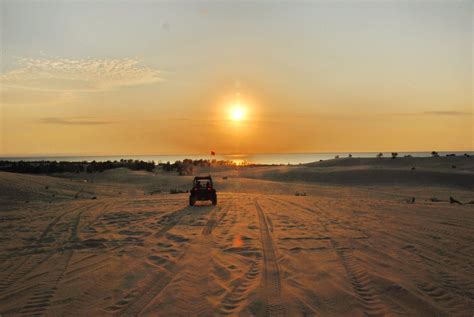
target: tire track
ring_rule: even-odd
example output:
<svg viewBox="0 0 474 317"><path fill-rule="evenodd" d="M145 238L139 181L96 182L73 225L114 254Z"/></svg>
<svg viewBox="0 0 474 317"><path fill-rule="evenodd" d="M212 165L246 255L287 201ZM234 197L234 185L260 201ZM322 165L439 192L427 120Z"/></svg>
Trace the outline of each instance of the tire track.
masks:
<svg viewBox="0 0 474 317"><path fill-rule="evenodd" d="M66 210L56 217L49 223L40 236L37 240L36 243L40 244L45 242L46 239L48 235L52 230L55 225L67 214L72 213L83 208L84 208L88 209L92 207L87 206L79 205L81 206L77 206L71 210ZM93 207L98 205L96 204L92 206ZM82 211L83 212L86 210Z"/></svg>
<svg viewBox="0 0 474 317"><path fill-rule="evenodd" d="M460 272L468 272L463 268L458 266L456 262L451 261L454 256L449 257L450 253L440 253L437 248L423 240L411 235L407 229L402 229L407 225L403 224L401 232L395 233L384 231L380 229L372 229L384 237L384 239L392 244L405 244L409 247L403 248L407 256L413 257L412 263L417 263L423 266L424 270L433 274L433 276L441 277L440 281L445 287L441 288L436 284L428 282L417 274L410 271L405 268L401 268L402 271L419 291L433 301L443 309L451 314L462 311L467 313L467 309L473 302L471 297L473 288L469 282L465 282L462 289L459 285L460 279L454 275L445 270L432 272L432 262L439 264L442 267L455 267ZM368 281L367 273L359 270L353 256L348 248L341 248L336 240L330 240L339 256L343 260L347 272L351 279L354 289L361 299L365 307L370 309L367 313L387 313L382 304L375 294L370 288L364 290L364 280L365 286L369 286ZM314 207L328 220L328 213L320 207ZM308 211L312 209L304 206L299 206ZM413 228L413 232L419 232L410 224L409 226ZM450 291L446 290L446 286ZM418 245L421 249L417 248Z"/></svg>
<svg viewBox="0 0 474 317"><path fill-rule="evenodd" d="M215 207L212 211L206 224L202 231L202 233L204 236L209 235L211 234L213 229L216 225L218 221L216 215L217 212Z"/></svg>
<svg viewBox="0 0 474 317"><path fill-rule="evenodd" d="M209 252L202 250L211 250L212 235L212 231L225 216L228 210L228 206L213 208L202 231L202 235L194 241L194 245L198 245L198 249L194 250L193 246L189 246L179 258L177 262L182 262L184 257L191 257L194 261L188 261L190 266L186 267L180 279L182 283L186 283L186 287L193 285L197 288L204 286L207 282L208 274L202 274L210 268L209 261L210 261ZM116 316L137 316L164 290L173 279L181 268L176 262L168 273L161 271L152 279L152 282L145 286L139 294L123 309ZM177 296L174 310L177 315L212 315L212 307L206 299L206 294L199 292L190 298ZM179 223L184 216L189 214L193 207L186 207L186 208L165 217L161 222L165 223L164 227L155 234L155 237L160 237ZM223 210L223 212L218 218L218 212ZM206 291L205 286L201 290Z"/></svg>
<svg viewBox="0 0 474 317"><path fill-rule="evenodd" d="M214 208L209 217L209 219L206 225L203 229L202 234L205 235L210 235L215 227L221 223L224 218L225 218L230 207L229 205L226 205L220 208Z"/></svg>
<svg viewBox="0 0 474 317"><path fill-rule="evenodd" d="M410 221L399 217L395 217L389 221L398 227L393 233L383 229L383 224L379 222L377 228L369 229L378 233L385 238L391 236L398 242L410 246L413 244L421 248L406 249L406 251L414 253L421 258L429 268L434 263L450 268L454 268L458 271L462 271L472 274L473 263L469 252L465 252L452 248L453 245L469 245L471 240L468 233L460 229L456 230L449 230L437 224L436 219L430 219L433 225L428 227L415 221ZM398 209L393 206L389 207L377 205L372 207L390 211L391 214L397 214L402 207L398 205ZM414 213L409 212L410 215L417 216L421 216ZM423 215L423 217L431 217L431 215ZM407 212L408 209L403 211Z"/></svg>
<svg viewBox="0 0 474 317"><path fill-rule="evenodd" d="M251 285L253 280L259 275L260 271L259 267L258 262L252 262L249 269L245 274L242 279L238 281L238 283L234 285L230 291L225 295L220 304L219 310L221 314L226 315L235 315L238 313L237 309L244 300L246 300L246 296Z"/></svg>
<svg viewBox="0 0 474 317"><path fill-rule="evenodd" d="M455 314L461 311L468 313L474 302L474 287L468 280L462 279L456 276L447 270L433 270L431 266L432 258L425 256L422 251L416 248L417 244L414 245L410 244L404 249L406 258L413 258L410 262L422 265L424 270L433 276L430 280L435 281L442 284L442 288L437 284L429 282L425 279L420 278L419 274L414 273L406 269L401 270L412 282L417 289L431 299L444 310L451 314ZM390 240L388 241L400 241L398 236L390 233L385 233ZM460 273L463 270L457 269L456 272ZM465 276L470 276L467 272Z"/></svg>
<svg viewBox="0 0 474 317"><path fill-rule="evenodd" d="M212 231L225 217L229 208L229 202L221 207L214 207L209 214L207 222L202 230L202 235L198 237L186 252L186 258L183 262L188 263L183 269L179 279L178 285L175 286L177 292L182 289L192 288L199 291L190 293L186 296L178 296L174 308L174 314L178 316L212 316L214 312L213 308L208 299L208 287L211 264L211 259L210 255L212 250L213 238Z"/></svg>
<svg viewBox="0 0 474 317"><path fill-rule="evenodd" d="M7 276L0 282L0 294L7 290L28 274L32 272L42 264L51 258L54 254L55 250L51 250L44 253L30 255L22 262ZM74 222L70 225L71 229L71 235L67 242L73 242L77 240L77 226L79 225L80 215L91 206L80 206L71 210L65 211L53 219L47 226L40 236L31 246L44 243L48 235L62 218L65 214L74 212L83 208L87 208L81 211L80 211Z"/></svg>
<svg viewBox="0 0 474 317"><path fill-rule="evenodd" d="M25 306L21 309L20 314L26 316L42 314L46 312L50 306L51 299L54 297L58 289L59 284L65 275L70 261L73 254L73 250L68 250L62 254L60 260L57 261L55 266L50 270L45 278L39 286L28 299Z"/></svg>
<svg viewBox="0 0 474 317"><path fill-rule="evenodd" d="M172 214L167 214L162 217L159 222L164 225L163 226L163 227L155 233L154 237L156 238L160 238L161 237L167 232L177 225L182 218L190 213L190 207L186 207L186 208L181 209L171 213Z"/></svg>
<svg viewBox="0 0 474 317"><path fill-rule="evenodd" d="M161 292L171 281L174 276L173 270L167 273L163 271L158 272L152 279L150 283L146 284L140 292L130 301L126 307L119 311L116 315L119 316L137 316L149 305L152 300L158 296ZM190 207L187 207L166 215L159 221L165 225L155 234L155 238L160 238L179 223L182 218L190 213ZM185 255L183 254L178 261Z"/></svg>
<svg viewBox="0 0 474 317"><path fill-rule="evenodd" d="M210 264L211 259L210 255L211 247L210 235L202 235L197 239L196 243L187 250L186 255L186 260L182 261L188 264L181 270L180 280L176 286L176 293L179 294L180 290L191 288L197 290L183 296L177 296L174 306L174 314L177 316L213 316L213 308L211 304L208 300L208 288Z"/></svg>
<svg viewBox="0 0 474 317"><path fill-rule="evenodd" d="M24 278L45 263L52 263L50 269L44 274L37 276L33 276L37 281L33 292L26 300L26 305L16 309L17 313L24 315L40 315L46 313L51 305L51 301L54 297L58 289L58 286L65 275L74 252L73 246L79 241L78 230L83 213L97 206L98 204L89 205L87 204L64 212L57 216L50 222L41 235L34 243L40 245L43 243L48 243L48 237L51 232L54 234L54 228L65 215L76 213L71 219L66 230L61 229L57 232L62 236L66 235L67 239L54 242L60 245L44 252L44 253L32 255L23 262L18 269L5 280L2 285L2 291L16 285L19 281L28 282Z"/></svg>
<svg viewBox="0 0 474 317"><path fill-rule="evenodd" d="M420 257L428 267L431 267L433 263L447 267L454 268L458 271L468 274L472 274L473 270L472 261L467 260L463 262L456 260L460 253L448 252L434 245L427 243L426 240L421 239L411 234L405 230L398 230L397 234L389 233L383 233L387 236L390 236L396 241L407 246L418 246L421 248L407 248L406 250ZM378 229L379 234L383 232Z"/></svg>
<svg viewBox="0 0 474 317"><path fill-rule="evenodd" d="M72 243L76 243L80 240L78 234L78 230L82 214L86 211L99 205L94 205L89 208L82 210L81 211L77 213L77 215L73 220L71 224L71 233L69 238L69 242Z"/></svg>
<svg viewBox="0 0 474 317"><path fill-rule="evenodd" d="M46 312L50 306L50 302L57 290L59 284L64 277L69 266L70 261L73 255L74 251L73 249L67 249L61 256L59 260L55 261L55 265L53 267L44 278L44 280L39 285L38 289L28 298L27 303L20 312L23 315L37 315ZM74 245L79 241L78 230L82 214L87 211L99 205L100 204L94 204L91 206L81 206L84 208L77 208L71 212L78 211L69 224L70 230L69 228L70 234L65 244ZM62 217L66 212L65 212L53 220L53 225L48 227L46 231L51 231L54 226Z"/></svg>
<svg viewBox="0 0 474 317"><path fill-rule="evenodd" d="M34 270L49 259L54 253L44 253L42 254L36 254L29 256L12 272L5 278L0 282L0 293L7 291L10 287L14 286L17 282Z"/></svg>
<svg viewBox="0 0 474 317"><path fill-rule="evenodd" d="M146 285L140 293L135 297L136 299L132 302L125 308L116 315L118 316L138 316L153 299L160 294L160 293L169 283L172 279L172 274L167 274L161 271L157 275L153 277L151 282Z"/></svg>
<svg viewBox="0 0 474 317"><path fill-rule="evenodd" d="M385 243L391 245L399 245L405 262L399 269L408 279L417 290L420 295L434 303L444 311L454 315L464 312L460 315L468 315L468 310L472 305L474 298L472 297L473 291L472 282L455 275L462 274L468 276L471 268L467 263L464 267L454 260L456 257L452 254L439 249L413 234L422 232L421 228L411 224L399 223L401 229L391 232L377 228L371 230L382 236ZM421 278L419 272L431 274L431 277ZM456 273L454 275L452 270L447 270L442 268L454 268ZM382 243L382 247L378 246L372 248L379 249L384 248ZM437 283L427 282L429 281L436 281ZM433 266L434 262L438 265Z"/></svg>
<svg viewBox="0 0 474 317"><path fill-rule="evenodd" d="M101 207L99 211L90 216L86 218L91 220L83 221L83 226L81 231L84 232L84 229L90 228L95 225L98 220L108 211L110 210L113 205L109 202L101 202ZM122 204L124 203L119 203Z"/></svg>
<svg viewBox="0 0 474 317"><path fill-rule="evenodd" d="M330 237L331 244L344 268L354 290L367 316L374 316L387 315L391 310L380 298L377 293L372 287L370 277L366 269L360 266L357 260L352 253L352 248L345 247L341 247L340 242L332 237ZM324 225L322 226L328 235L330 234L326 224L330 223L344 229L344 227L339 222L331 221L326 211L319 207L316 208L325 219L317 218L320 223L324 220ZM307 208L308 212L312 208Z"/></svg>
<svg viewBox="0 0 474 317"><path fill-rule="evenodd" d="M37 243L42 243L45 239L49 233L52 229L64 215L71 211L65 211L53 219L53 221L51 221L45 229L40 236L37 241Z"/></svg>
<svg viewBox="0 0 474 317"><path fill-rule="evenodd" d="M386 315L387 311L385 306L378 296L370 286L370 279L367 273L357 262L349 248L340 246L340 245L336 240L332 239L330 241L349 277L353 289L357 294L366 314L369 316L379 316Z"/></svg>
<svg viewBox="0 0 474 317"><path fill-rule="evenodd" d="M265 310L264 314L267 316L285 316L285 309L282 303L281 292L281 280L279 268L268 225L265 215L257 199L255 199L254 202L258 215L260 226L260 233L263 250L263 258L264 262L263 273L263 287L265 299Z"/></svg>
<svg viewBox="0 0 474 317"><path fill-rule="evenodd" d="M456 220L458 219L441 217L438 215L432 217L437 217L432 219L431 220L432 215L427 215L431 226L428 226L424 223L420 224L412 221L407 221L403 219L396 218L392 221L395 223L407 233L414 233L412 232L422 233L431 239L436 240L436 244L442 244L445 242L468 245L472 244L474 242L474 238L470 234L469 227L465 227L466 224L456 224ZM457 257L462 254L467 259L473 258L470 253L465 253L457 251L446 254L450 257ZM394 206L389 208L381 206L379 207L396 214L400 209L400 205L397 210ZM415 214L412 216L420 216Z"/></svg>
<svg viewBox="0 0 474 317"><path fill-rule="evenodd" d="M327 226L328 223L343 228L338 222L330 221L327 212L323 211L321 208L317 207L317 211L313 209L294 202L288 202L282 199L282 202L288 205L293 205L317 217L315 218L324 232L329 238L331 245L345 270L354 291L361 304L366 315L373 316L386 315L389 311L388 307L383 303L371 286L370 276L364 268L359 265L350 248L343 246L334 238L330 236L330 231Z"/></svg>

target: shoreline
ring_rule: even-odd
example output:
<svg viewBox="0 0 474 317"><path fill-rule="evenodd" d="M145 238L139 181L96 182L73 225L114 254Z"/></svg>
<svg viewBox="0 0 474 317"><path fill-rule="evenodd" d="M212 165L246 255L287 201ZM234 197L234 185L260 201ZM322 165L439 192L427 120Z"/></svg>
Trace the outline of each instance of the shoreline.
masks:
<svg viewBox="0 0 474 317"><path fill-rule="evenodd" d="M303 165L315 163L322 161L330 161L336 159L352 158L353 159L365 159L376 158L383 159L390 158L392 152L338 152L333 153L291 153L269 154L241 154L219 155L214 156L206 155L194 155L190 154L184 155L147 155L87 156L12 156L0 157L0 161L19 162L68 162L72 163L77 162L83 162L90 163L94 161L99 162L130 160L138 160L148 162L153 162L157 165L187 160L203 160L210 161L214 160L221 161L232 161L237 163L237 165L272 166L289 165ZM438 158L445 157L474 157L474 151L437 151ZM397 159L406 158L428 158L433 157L431 152L395 152L398 154ZM254 161L245 159L245 158L257 157ZM384 154L381 158L376 156L380 153ZM284 158L288 158L288 162L283 162Z"/></svg>

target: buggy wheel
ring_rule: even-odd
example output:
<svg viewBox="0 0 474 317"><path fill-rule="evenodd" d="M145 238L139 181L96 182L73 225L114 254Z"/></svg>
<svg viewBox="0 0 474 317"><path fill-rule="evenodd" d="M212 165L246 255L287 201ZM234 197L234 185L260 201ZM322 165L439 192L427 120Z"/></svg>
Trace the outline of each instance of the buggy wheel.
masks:
<svg viewBox="0 0 474 317"><path fill-rule="evenodd" d="M194 206L196 201L195 197L191 195L189 198L189 204L190 206Z"/></svg>
<svg viewBox="0 0 474 317"><path fill-rule="evenodd" d="M218 196L214 195L211 200L212 201L212 205L216 205L217 203L217 197Z"/></svg>

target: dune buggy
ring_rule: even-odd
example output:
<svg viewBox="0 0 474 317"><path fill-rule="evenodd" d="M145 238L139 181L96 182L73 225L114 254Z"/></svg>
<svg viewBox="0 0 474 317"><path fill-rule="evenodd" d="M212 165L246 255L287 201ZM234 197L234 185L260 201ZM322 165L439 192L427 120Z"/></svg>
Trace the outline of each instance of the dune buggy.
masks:
<svg viewBox="0 0 474 317"><path fill-rule="evenodd" d="M199 177L195 177L193 183L193 188L190 190L189 203L191 206L195 206L196 201L205 201L210 200L214 206L217 204L217 196L216 191L213 186L213 182L211 176L203 176Z"/></svg>

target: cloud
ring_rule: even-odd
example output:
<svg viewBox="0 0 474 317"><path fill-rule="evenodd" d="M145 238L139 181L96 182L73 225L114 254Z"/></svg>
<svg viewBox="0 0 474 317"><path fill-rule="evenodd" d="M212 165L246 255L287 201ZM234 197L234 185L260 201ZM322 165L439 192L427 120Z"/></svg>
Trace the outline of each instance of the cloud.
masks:
<svg viewBox="0 0 474 317"><path fill-rule="evenodd" d="M397 113L393 113L393 115L402 116L422 116L426 115L435 116L473 116L474 114L474 113L467 111L443 110L445 111L433 111L415 112Z"/></svg>
<svg viewBox="0 0 474 317"><path fill-rule="evenodd" d="M70 118L62 117L50 117L46 118L41 118L38 123L46 124L67 125L101 125L112 124L116 122L94 120L89 118L83 117L68 117Z"/></svg>
<svg viewBox="0 0 474 317"><path fill-rule="evenodd" d="M84 59L52 58L21 58L17 60L17 67L0 76L0 83L7 87L46 91L87 91L92 92L97 91L110 90L122 86L129 86L153 83L161 81L159 71L142 65L138 60L129 58L123 59L94 59L90 58Z"/></svg>
<svg viewBox="0 0 474 317"><path fill-rule="evenodd" d="M442 116L469 116L473 115L473 114L469 112L457 111L426 111L428 112L424 112L424 114Z"/></svg>

